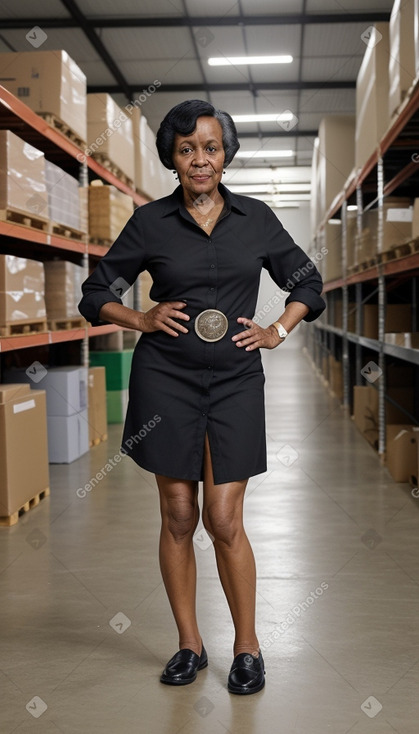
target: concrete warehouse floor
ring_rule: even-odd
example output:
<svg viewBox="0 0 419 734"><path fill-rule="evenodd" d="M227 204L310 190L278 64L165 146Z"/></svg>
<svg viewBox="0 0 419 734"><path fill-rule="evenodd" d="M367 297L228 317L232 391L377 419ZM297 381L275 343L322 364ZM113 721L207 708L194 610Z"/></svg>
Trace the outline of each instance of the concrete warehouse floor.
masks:
<svg viewBox="0 0 419 734"><path fill-rule="evenodd" d="M266 665L266 686L262 692L248 697L232 696L225 687L232 658L233 628L227 604L218 578L212 545L198 530L195 546L198 566L198 619L210 662L193 684L179 688L162 685L158 680L165 663L177 649L177 633L161 578L158 563L159 509L154 477L125 457L84 497L76 493L118 452L121 426L111 426L108 440L71 465L51 465L51 497L21 517L15 528L0 528L0 624L1 646L0 681L0 731L4 734L116 734L161 734L249 734L274 731L286 734L417 734L419 715L419 593L419 502L405 485L396 485L335 399L327 394L302 352L298 333L277 350L263 353L266 375L267 429L269 452L269 471L250 480L245 503L245 522L257 562L257 630Z"/></svg>

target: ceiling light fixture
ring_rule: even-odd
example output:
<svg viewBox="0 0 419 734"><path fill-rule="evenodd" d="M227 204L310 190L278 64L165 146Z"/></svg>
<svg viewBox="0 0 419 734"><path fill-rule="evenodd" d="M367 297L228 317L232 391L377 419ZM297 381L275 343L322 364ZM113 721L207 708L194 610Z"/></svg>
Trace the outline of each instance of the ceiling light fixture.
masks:
<svg viewBox="0 0 419 734"><path fill-rule="evenodd" d="M263 122L285 122L293 120L293 114L289 112L286 113L270 114L259 114L237 115L233 115L232 118L235 123Z"/></svg>
<svg viewBox="0 0 419 734"><path fill-rule="evenodd" d="M290 55L282 55L280 56L249 56L227 57L212 57L208 58L208 63L210 66L243 65L266 64L284 64L291 63L294 58Z"/></svg>
<svg viewBox="0 0 419 734"><path fill-rule="evenodd" d="M290 150L259 150L255 151L240 151L236 153L236 158L243 158L247 159L256 158L282 158L291 157L295 155L294 151Z"/></svg>

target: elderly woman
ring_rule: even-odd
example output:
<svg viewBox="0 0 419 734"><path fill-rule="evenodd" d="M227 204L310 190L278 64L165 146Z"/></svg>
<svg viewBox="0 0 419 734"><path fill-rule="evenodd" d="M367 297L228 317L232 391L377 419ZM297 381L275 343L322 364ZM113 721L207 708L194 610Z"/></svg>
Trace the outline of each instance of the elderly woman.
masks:
<svg viewBox="0 0 419 734"><path fill-rule="evenodd" d="M253 199L233 194L221 184L222 173L239 148L236 129L230 115L201 100L188 100L169 110L157 133L157 149L163 165L176 171L180 183L171 195L137 208L108 253L102 258L92 275L84 282L80 312L94 325L112 323L143 332L134 352L129 387L129 402L121 447L137 464L156 475L162 520L159 551L161 572L179 634L179 650L168 662L159 680L172 686L192 683L208 661L196 618L196 568L193 538L199 519L198 482L203 481L202 521L212 540L220 579L229 605L235 629L233 660L228 677L228 691L237 694L252 694L264 688L265 671L255 627L256 568L252 550L243 526L243 502L248 478L267 470L264 406L264 374L259 350L277 348L302 319L310 322L323 312L322 281L316 268L266 205ZM265 329L253 321L262 267L266 268L277 285L290 293L279 319ZM150 295L157 305L144 313L125 307L120 300L121 285L126 288L146 269L154 280Z"/></svg>

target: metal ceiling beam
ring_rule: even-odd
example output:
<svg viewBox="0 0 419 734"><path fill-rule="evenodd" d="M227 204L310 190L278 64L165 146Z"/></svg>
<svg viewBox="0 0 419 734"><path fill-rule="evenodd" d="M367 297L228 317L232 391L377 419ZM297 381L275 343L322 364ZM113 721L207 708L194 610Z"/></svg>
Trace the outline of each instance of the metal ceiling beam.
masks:
<svg viewBox="0 0 419 734"><path fill-rule="evenodd" d="M85 17L83 23L85 29L135 27L141 28L202 27L250 26L273 25L298 25L364 23L385 22L390 20L390 12L360 12L354 13L342 12L342 13L267 15L204 16L146 17ZM73 28L81 25L70 11L72 18L6 18L1 20L2 29L30 28L37 24L44 28Z"/></svg>
<svg viewBox="0 0 419 734"><path fill-rule="evenodd" d="M117 65L106 49L93 27L89 25L85 17L74 0L60 0L71 15L77 26L83 31L90 42L97 52L103 62L109 70L118 84L120 92L124 93L128 100L130 99L130 87Z"/></svg>
<svg viewBox="0 0 419 734"><path fill-rule="evenodd" d="M314 82L306 81L284 82L258 82L255 84L256 90L281 91L306 90L356 89L356 81L329 81ZM251 83L209 83L205 85L201 83L175 84L166 84L162 81L160 90L166 92L183 93L196 92L200 90L211 93L219 91L251 91ZM89 85L87 89L88 93L96 93L107 92L110 94L120 94L126 91L119 85ZM129 85L129 94L128 98L133 98L136 92L140 92L149 86L150 81L133 85Z"/></svg>

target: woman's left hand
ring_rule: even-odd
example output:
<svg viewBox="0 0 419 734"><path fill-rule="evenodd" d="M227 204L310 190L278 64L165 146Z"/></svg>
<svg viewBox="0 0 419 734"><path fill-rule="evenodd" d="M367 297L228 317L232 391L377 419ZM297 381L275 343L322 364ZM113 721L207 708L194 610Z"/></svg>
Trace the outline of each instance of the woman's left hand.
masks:
<svg viewBox="0 0 419 734"><path fill-rule="evenodd" d="M232 341L239 347L245 347L246 351L250 351L255 349L262 348L272 349L279 345L283 340L279 335L277 329L272 325L266 328L261 327L250 319L240 317L236 320L247 327L244 331L239 333L232 337Z"/></svg>

